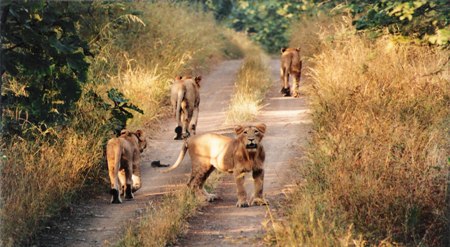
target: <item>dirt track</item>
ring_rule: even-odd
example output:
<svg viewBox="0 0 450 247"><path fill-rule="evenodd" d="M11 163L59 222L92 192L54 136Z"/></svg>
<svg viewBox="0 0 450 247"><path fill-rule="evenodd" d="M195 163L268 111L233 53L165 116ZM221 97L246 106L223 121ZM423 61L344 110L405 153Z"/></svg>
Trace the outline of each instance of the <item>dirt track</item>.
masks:
<svg viewBox="0 0 450 247"><path fill-rule="evenodd" d="M170 163L176 161L182 142L172 140L175 121L170 119L161 124L161 131L149 140L149 144L143 156L142 179L143 187L135 194L135 201L127 201L119 205L111 205L109 195L105 193L87 203L76 207L69 218L50 228L39 240L38 246L100 246L113 244L116 236L128 218L137 216L148 203L169 191L185 185L190 171L189 158L185 159L178 169L168 174L162 174L150 166L151 161L160 159L162 163ZM264 192L273 209L282 196L282 190L293 181L289 177L290 161L301 153L301 146L305 145L310 121L307 114L307 106L304 98L282 98L279 93L279 61L274 59L271 63L272 78L274 82L265 102L266 106L256 120L267 124L268 128L263 142L266 152ZM261 238L264 231L262 224L266 216L267 207L236 208L235 184L231 175L225 175L216 192L222 199L207 206L196 216L191 219L187 234L179 239L178 246L258 246L263 244ZM201 102L198 126L198 133L210 132L231 133L232 127L224 125L225 115L233 89L235 77L241 62L240 60L224 61L211 73L203 77L201 92ZM246 185L249 196L253 189L251 176L247 175Z"/></svg>

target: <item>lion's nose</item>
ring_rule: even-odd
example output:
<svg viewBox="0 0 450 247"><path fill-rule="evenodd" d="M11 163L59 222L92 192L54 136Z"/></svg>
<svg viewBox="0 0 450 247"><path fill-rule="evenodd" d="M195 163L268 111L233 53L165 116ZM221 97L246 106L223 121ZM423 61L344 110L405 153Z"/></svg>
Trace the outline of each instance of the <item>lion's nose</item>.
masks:
<svg viewBox="0 0 450 247"><path fill-rule="evenodd" d="M248 140L251 142L255 141L254 140L254 138L249 138Z"/></svg>

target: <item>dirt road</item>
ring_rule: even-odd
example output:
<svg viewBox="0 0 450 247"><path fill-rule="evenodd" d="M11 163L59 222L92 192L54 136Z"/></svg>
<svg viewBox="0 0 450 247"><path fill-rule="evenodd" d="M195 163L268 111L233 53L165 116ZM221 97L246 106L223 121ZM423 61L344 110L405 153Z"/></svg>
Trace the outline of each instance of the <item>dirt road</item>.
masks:
<svg viewBox="0 0 450 247"><path fill-rule="evenodd" d="M270 64L272 78L274 82L265 100L266 106L254 122L262 122L267 124L267 133L263 140L266 153L264 193L270 204L269 208L274 209L278 202L283 196L283 190L291 184L292 180L290 167L292 159L301 155L301 148L305 146L310 123L306 101L305 97L291 98L280 97L279 70L279 60L272 60ZM177 246L262 246L264 230L262 223L266 219L267 207L236 208L236 189L232 175L226 175L221 185L218 186L217 193L223 200L212 203L203 209L201 213L191 219L189 229L186 235L179 240ZM247 193L251 195L253 188L253 182L249 173L246 177L246 185Z"/></svg>
<svg viewBox="0 0 450 247"><path fill-rule="evenodd" d="M143 155L142 168L142 187L135 195L135 200L118 205L110 205L110 196L105 193L92 200L71 209L70 216L48 227L48 232L39 237L37 246L102 246L114 244L127 219L137 217L145 206L169 191L185 185L190 172L190 161L187 157L179 168L168 174L160 174L157 168L152 168L150 164L152 160L159 160L163 163L170 163L176 161L182 142L173 140L175 120L169 119L161 125L161 131L149 140L147 148ZM295 99L279 97L279 61L273 59L271 67L274 84L267 96L266 106L256 120L266 123L268 128L264 142L266 153L265 195L273 207L282 196L283 187L290 184L289 171L290 160L299 154L299 145L305 145L309 121L307 115L307 107L304 98ZM266 207L236 208L235 186L231 175L225 175L216 192L222 199L207 206L195 217L191 219L189 230L186 235L179 240L178 246L223 246L262 245L260 237L263 231L261 222L265 219ZM201 92L201 102L198 126L198 133L210 132L231 133L232 127L224 125L225 115L234 86L235 76L239 68L241 60L224 61L211 73L203 77ZM249 194L253 191L251 176L247 176L246 188Z"/></svg>

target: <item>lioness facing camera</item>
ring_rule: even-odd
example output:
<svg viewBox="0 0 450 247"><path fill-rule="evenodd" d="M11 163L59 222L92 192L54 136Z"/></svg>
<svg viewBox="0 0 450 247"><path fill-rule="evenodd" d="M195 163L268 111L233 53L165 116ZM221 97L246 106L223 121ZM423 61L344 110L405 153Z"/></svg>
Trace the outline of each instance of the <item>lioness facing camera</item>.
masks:
<svg viewBox="0 0 450 247"><path fill-rule="evenodd" d="M198 194L205 196L207 201L212 201L216 199L216 195L207 193L203 187L206 180L212 172L216 169L223 172L233 173L237 187L237 194L238 200L236 204L237 207L248 207L247 196L244 186L245 173L251 172L254 180L254 194L250 201L250 205L263 205L267 204L263 197L264 167L265 153L261 141L267 128L265 124L260 123L255 125L239 126L235 127L236 138L232 138L222 135L210 133L196 136L187 139L184 144L177 160L175 164L162 172L168 172L178 167L184 158L188 150L192 163L192 172L188 184L188 186Z"/></svg>

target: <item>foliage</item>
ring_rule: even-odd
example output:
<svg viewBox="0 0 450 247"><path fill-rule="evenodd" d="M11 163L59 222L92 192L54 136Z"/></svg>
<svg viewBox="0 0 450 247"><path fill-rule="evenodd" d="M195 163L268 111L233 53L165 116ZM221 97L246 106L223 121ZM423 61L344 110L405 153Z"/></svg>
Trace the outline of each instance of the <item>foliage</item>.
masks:
<svg viewBox="0 0 450 247"><path fill-rule="evenodd" d="M18 127L21 122L56 124L67 120L69 111L74 109L74 103L81 97L81 85L87 81L88 63L86 56L90 54L88 44L79 37L76 23L81 19L77 9L78 3L36 1L14 2L2 5L1 56L2 60L1 67L1 76L6 79L5 88L2 101L8 114L6 116L9 121L8 130L13 130L20 134ZM10 87L14 86L22 89L21 93L14 92Z"/></svg>
<svg viewBox="0 0 450 247"><path fill-rule="evenodd" d="M416 0L414 1L406 0L387 1L351 1L348 6L352 12L356 17L354 24L357 30L368 29L378 29L387 27L390 33L416 38L423 39L433 44L443 45L448 43L450 38L450 31L449 27L450 21L450 6L447 0Z"/></svg>
<svg viewBox="0 0 450 247"><path fill-rule="evenodd" d="M114 102L114 106L110 108L111 113L111 117L110 121L113 126L113 130L116 135L119 135L121 130L126 128L126 124L127 120L133 118L133 114L126 109L133 110L139 113L144 114L144 112L138 107L129 102L129 99L126 99L122 93L115 88L108 90L108 98Z"/></svg>
<svg viewBox="0 0 450 247"><path fill-rule="evenodd" d="M301 2L289 0L278 1L272 0L257 1L255 0L250 0L248 1L240 1L235 4L229 20L229 24L233 29L247 33L252 39L262 45L268 52L278 52L282 46L286 46L287 42L286 32L289 27L290 21L298 16L296 13L300 10Z"/></svg>

